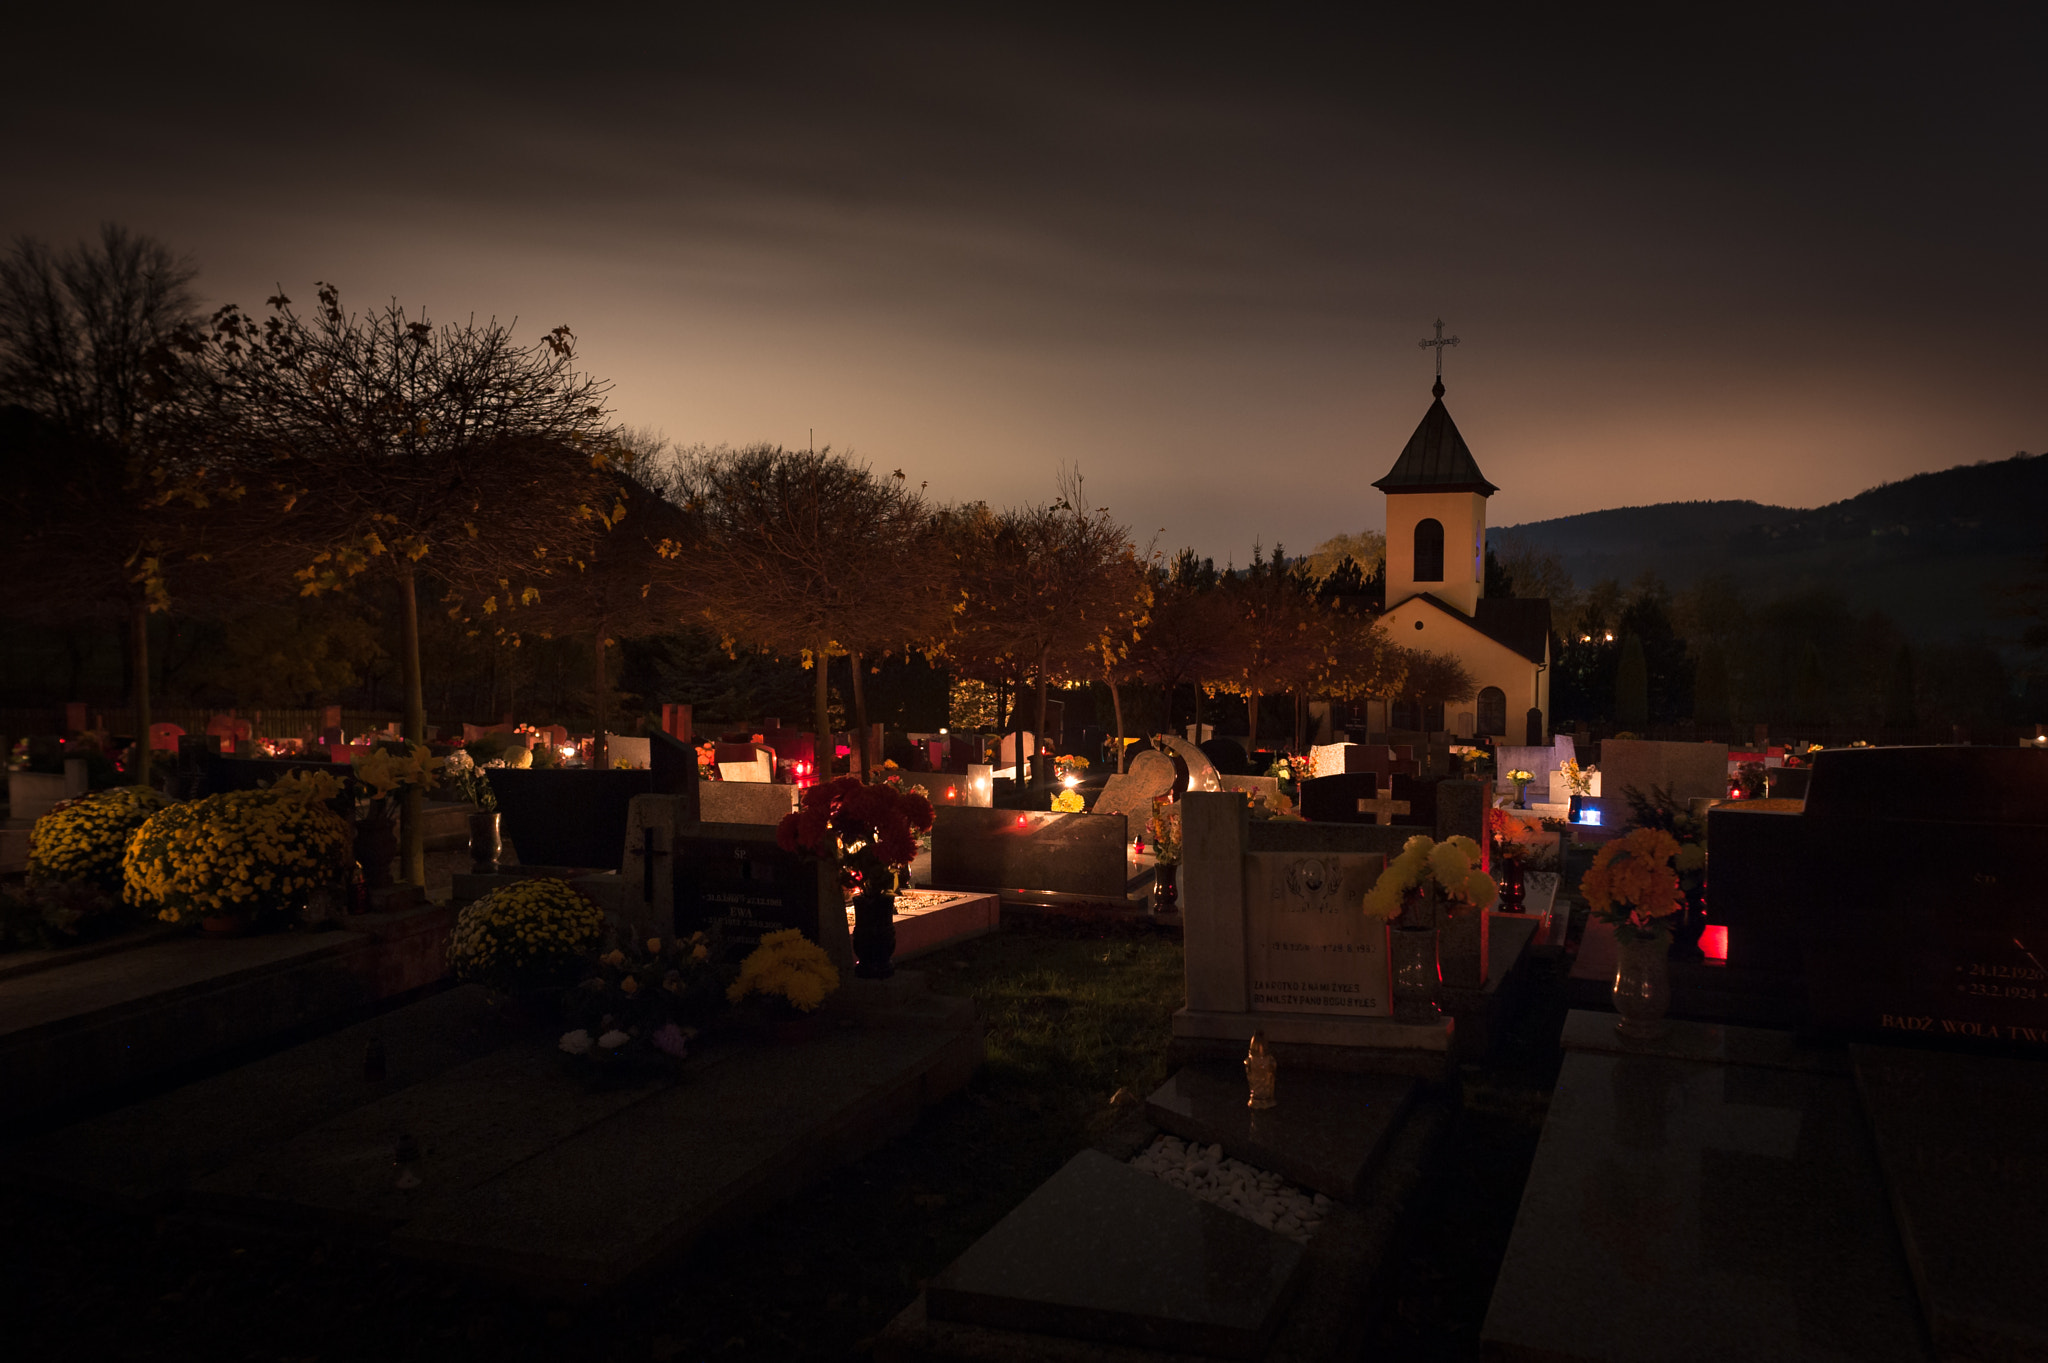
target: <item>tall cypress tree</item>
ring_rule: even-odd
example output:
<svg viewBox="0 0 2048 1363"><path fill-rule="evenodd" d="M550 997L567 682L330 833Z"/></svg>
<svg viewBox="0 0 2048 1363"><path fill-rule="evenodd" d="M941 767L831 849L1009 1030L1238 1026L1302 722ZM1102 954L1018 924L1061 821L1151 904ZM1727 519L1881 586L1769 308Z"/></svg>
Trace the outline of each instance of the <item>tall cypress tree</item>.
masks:
<svg viewBox="0 0 2048 1363"><path fill-rule="evenodd" d="M1649 681L1647 661L1641 637L1632 633L1624 638L1615 676L1615 720L1620 729L1639 733L1647 729L1649 720Z"/></svg>

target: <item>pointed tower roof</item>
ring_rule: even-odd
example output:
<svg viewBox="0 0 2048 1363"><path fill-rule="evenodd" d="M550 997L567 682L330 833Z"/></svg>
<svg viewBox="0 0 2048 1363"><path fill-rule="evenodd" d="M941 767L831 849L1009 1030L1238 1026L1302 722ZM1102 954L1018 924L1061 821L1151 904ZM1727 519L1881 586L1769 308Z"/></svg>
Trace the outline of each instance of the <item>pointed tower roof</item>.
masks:
<svg viewBox="0 0 2048 1363"><path fill-rule="evenodd" d="M1476 492L1489 497L1498 489L1484 477L1442 401L1444 389L1440 379L1432 389L1434 400L1389 473L1371 485L1384 492Z"/></svg>

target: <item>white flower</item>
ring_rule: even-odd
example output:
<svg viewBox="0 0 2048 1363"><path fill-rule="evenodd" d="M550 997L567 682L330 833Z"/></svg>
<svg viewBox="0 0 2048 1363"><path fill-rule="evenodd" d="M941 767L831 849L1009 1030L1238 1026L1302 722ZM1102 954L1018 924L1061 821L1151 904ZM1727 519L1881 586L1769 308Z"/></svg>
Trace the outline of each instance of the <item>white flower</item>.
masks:
<svg viewBox="0 0 2048 1363"><path fill-rule="evenodd" d="M614 1029L606 1032L598 1038L597 1046L607 1049L614 1049L626 1043L630 1038L626 1032Z"/></svg>
<svg viewBox="0 0 2048 1363"><path fill-rule="evenodd" d="M591 1049L592 1039L588 1031L583 1029L577 1029L562 1035L559 1044L560 1049L572 1055L583 1055Z"/></svg>

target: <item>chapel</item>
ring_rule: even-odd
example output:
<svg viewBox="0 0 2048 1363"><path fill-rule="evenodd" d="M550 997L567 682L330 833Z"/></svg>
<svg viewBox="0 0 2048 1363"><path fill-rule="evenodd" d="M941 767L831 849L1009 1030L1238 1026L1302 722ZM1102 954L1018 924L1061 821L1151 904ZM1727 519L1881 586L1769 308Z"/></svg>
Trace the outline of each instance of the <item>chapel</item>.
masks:
<svg viewBox="0 0 2048 1363"><path fill-rule="evenodd" d="M1402 646L1453 656L1465 666L1478 688L1474 701L1448 706L1442 726L1462 738L1497 739L1509 745L1541 745L1549 743L1549 669L1553 658L1549 600L1485 596L1486 505L1497 487L1485 478L1444 404L1441 374L1433 387L1433 402L1390 471L1372 485L1386 496L1386 612L1382 620L1391 638Z"/></svg>

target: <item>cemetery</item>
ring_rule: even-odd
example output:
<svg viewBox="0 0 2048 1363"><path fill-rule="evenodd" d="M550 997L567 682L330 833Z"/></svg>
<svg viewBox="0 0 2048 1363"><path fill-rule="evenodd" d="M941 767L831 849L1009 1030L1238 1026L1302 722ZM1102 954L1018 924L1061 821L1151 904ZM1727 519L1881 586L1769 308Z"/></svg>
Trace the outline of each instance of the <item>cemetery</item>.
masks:
<svg viewBox="0 0 2048 1363"><path fill-rule="evenodd" d="M0 851L0 1216L11 1339L24 1357L1072 1360L2047 1360L2048 732L2000 720L1973 740L1905 663L1874 744L1827 717L1872 689L1822 687L1818 647L1798 651L1796 684L1745 659L1743 711L1707 624L1740 614L1714 587L1573 583L1554 557L1488 549L1489 481L1446 406L1439 321L1430 400L1376 488L1386 528L1294 556L1255 541L1249 565L1144 549L1071 470L1040 505L955 504L827 446L679 446L622 422L563 327L528 345L495 321L433 326L392 305L359 316L322 284L315 309L180 316L148 348L139 427L83 432L23 386L0 327L7 438L114 479L69 520L19 500L0 562L33 585L0 652L8 778Z"/></svg>

